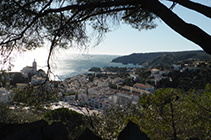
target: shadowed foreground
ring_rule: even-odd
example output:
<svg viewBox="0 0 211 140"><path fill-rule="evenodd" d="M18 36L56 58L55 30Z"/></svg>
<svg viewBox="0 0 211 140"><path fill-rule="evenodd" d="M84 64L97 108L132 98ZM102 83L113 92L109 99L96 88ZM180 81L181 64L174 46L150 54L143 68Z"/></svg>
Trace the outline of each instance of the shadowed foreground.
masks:
<svg viewBox="0 0 211 140"><path fill-rule="evenodd" d="M52 140L68 140L68 132L64 125L63 124L59 122L55 122L50 125L45 121L44 120L40 120L32 123L16 124L12 124L0 123L0 132L1 130L0 136L2 140ZM129 121L127 125L120 133L118 137L118 140L150 140L150 138L144 133L140 130L138 125L130 121ZM90 129L86 128L84 132L79 136L78 140L91 140L89 139L96 140L102 140L102 139L94 134ZM200 140L198 139L192 138L189 140Z"/></svg>

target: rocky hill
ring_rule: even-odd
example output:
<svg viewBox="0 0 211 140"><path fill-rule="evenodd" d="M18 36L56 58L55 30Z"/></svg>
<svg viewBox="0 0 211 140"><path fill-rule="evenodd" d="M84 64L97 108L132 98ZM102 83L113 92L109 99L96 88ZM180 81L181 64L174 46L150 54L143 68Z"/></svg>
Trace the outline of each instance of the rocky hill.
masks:
<svg viewBox="0 0 211 140"><path fill-rule="evenodd" d="M156 57L160 56L164 54L166 54L166 52L157 52L153 53L135 53L125 56L123 56L113 59L112 62L127 64L129 63L141 65L148 60L149 60Z"/></svg>
<svg viewBox="0 0 211 140"><path fill-rule="evenodd" d="M112 62L127 64L129 63L141 65L145 67L154 67L160 65L171 64L176 63L179 61L181 61L191 59L207 60L207 59L211 60L211 55L207 54L203 51L199 50L200 51L191 51L173 52L163 52L145 53L134 53L130 55L124 56L119 57L112 60Z"/></svg>

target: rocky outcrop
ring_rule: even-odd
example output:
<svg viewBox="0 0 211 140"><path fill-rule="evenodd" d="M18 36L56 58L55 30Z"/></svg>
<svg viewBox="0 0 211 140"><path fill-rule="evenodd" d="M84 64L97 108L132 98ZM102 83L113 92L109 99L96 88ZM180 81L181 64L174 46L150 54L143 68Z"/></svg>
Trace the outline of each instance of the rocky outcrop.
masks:
<svg viewBox="0 0 211 140"><path fill-rule="evenodd" d="M53 123L50 125L45 121L44 120L40 120L32 123L16 124L10 124L0 123L0 132L1 130L0 136L1 140L68 140L68 133L65 126L62 123L58 122Z"/></svg>
<svg viewBox="0 0 211 140"><path fill-rule="evenodd" d="M124 127L123 131L121 131L118 137L118 140L150 140L148 136L140 130L139 126L131 121L129 121L129 122L125 128Z"/></svg>
<svg viewBox="0 0 211 140"><path fill-rule="evenodd" d="M50 125L45 121L44 120L40 120L32 123L16 124L12 124L0 123L0 139L3 140L68 140L68 133L66 128L65 125L59 122L55 122ZM127 125L120 133L118 137L118 140L150 140L148 136L143 132L140 129L138 125L130 121L129 121ZM102 139L94 134L90 129L86 128L84 132L79 136L77 140L102 140ZM199 140L201 139L195 138L191 138L188 140Z"/></svg>
<svg viewBox="0 0 211 140"><path fill-rule="evenodd" d="M130 121L129 122L125 128L121 131L118 137L118 140L150 140L147 135L140 130L138 125ZM101 138L93 134L93 133L90 129L86 128L86 129L83 133L83 134L79 136L78 140L102 140Z"/></svg>
<svg viewBox="0 0 211 140"><path fill-rule="evenodd" d="M94 134L90 129L86 128L84 132L79 136L78 140L102 140L102 139Z"/></svg>

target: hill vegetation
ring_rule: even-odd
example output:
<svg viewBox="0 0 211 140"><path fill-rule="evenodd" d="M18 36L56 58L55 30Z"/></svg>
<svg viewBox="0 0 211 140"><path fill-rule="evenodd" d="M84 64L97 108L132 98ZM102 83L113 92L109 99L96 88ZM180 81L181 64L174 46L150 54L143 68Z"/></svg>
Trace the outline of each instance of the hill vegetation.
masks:
<svg viewBox="0 0 211 140"><path fill-rule="evenodd" d="M144 67L155 67L159 65L163 65L179 63L177 62L182 61L190 59L208 60L210 60L211 58L211 56L203 51L199 51L201 50L197 51L191 51L173 52L166 52L148 53L134 53L130 55L126 56L123 56L113 59L112 62L127 64L129 63L141 65Z"/></svg>

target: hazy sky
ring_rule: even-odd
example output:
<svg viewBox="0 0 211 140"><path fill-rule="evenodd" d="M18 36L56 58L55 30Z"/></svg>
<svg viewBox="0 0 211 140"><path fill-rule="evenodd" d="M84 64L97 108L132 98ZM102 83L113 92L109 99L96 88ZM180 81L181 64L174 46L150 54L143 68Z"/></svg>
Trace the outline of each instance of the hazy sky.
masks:
<svg viewBox="0 0 211 140"><path fill-rule="evenodd" d="M81 50L74 49L54 51L56 52L53 59L58 59L61 57L67 57L72 52L76 53L100 54L127 55L133 53L155 52L164 51L173 51L196 50L202 49L197 45L189 41L181 36L170 28L163 22L161 20L157 20L158 27L152 30L145 30L139 31L133 28L128 25L123 24L115 30L106 34L106 36L102 42L97 46L93 49L92 47L85 51ZM189 23L192 23L200 27L209 34L211 34L211 20L202 15L190 10L185 9L178 5L177 4L173 11L179 15L184 20ZM47 59L48 51L47 47L30 52L27 52L23 58L23 54L20 59L17 59L17 63L23 64L22 59L27 60L29 64L35 59L38 61L42 61ZM211 0L197 0L199 1L211 7ZM169 6L170 3L164 3ZM19 67L23 67L20 64Z"/></svg>

